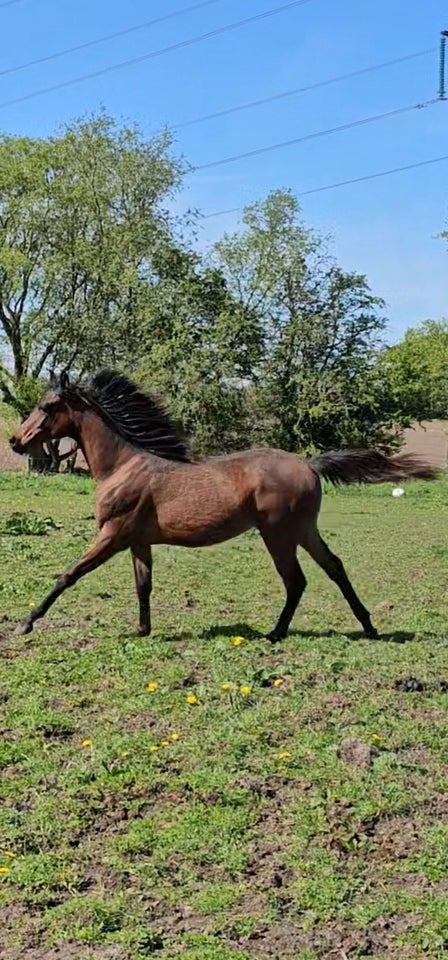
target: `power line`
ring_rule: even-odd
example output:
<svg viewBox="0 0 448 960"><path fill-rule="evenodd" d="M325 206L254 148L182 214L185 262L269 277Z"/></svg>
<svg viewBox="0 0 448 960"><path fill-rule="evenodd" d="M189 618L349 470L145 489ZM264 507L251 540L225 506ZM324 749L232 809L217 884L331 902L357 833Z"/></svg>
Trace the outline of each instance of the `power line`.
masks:
<svg viewBox="0 0 448 960"><path fill-rule="evenodd" d="M384 119L396 116L415 110L419 110L434 104L440 102L440 98L435 98L421 103L414 104L340 125L335 127L317 131L313 133L272 144L252 150L237 154L198 165L193 166L193 172L196 172L270 152L300 143L358 127Z"/></svg>
<svg viewBox="0 0 448 960"><path fill-rule="evenodd" d="M217 111L171 125L171 129L179 129L231 114L267 104L278 100L324 87L356 77L374 72L382 69L434 53L436 48L432 47L373 65L300 87L293 88L270 96L250 101Z"/></svg>
<svg viewBox="0 0 448 960"><path fill-rule="evenodd" d="M291 0L291 2L272 8L250 17L239 20L199 35L157 49L137 57L118 62L97 70L36 90L24 95L0 102L0 108L16 105L29 100L79 83L89 79L93 79L110 73L166 54L210 39L253 23L261 21L313 1L314 0Z"/></svg>
<svg viewBox="0 0 448 960"><path fill-rule="evenodd" d="M52 61L72 53L81 51L102 43L137 32L175 18L181 15L190 13L221 1L222 0L202 0L187 7L181 8L153 19L109 34L103 35L97 38L80 44L65 48L48 55L21 63L5 69L0 70L0 77L24 70L31 67ZM21 2L21 0L8 0L8 3L0 4L0 7L9 5L11 3Z"/></svg>
<svg viewBox="0 0 448 960"><path fill-rule="evenodd" d="M448 161L448 155L438 157L402 166L389 169L385 171L378 172L329 184L299 192L296 196L305 196L339 188L344 186L372 180L418 168L446 161ZM202 219L207 219L232 213L240 212L245 208L241 207L234 207L202 215Z"/></svg>

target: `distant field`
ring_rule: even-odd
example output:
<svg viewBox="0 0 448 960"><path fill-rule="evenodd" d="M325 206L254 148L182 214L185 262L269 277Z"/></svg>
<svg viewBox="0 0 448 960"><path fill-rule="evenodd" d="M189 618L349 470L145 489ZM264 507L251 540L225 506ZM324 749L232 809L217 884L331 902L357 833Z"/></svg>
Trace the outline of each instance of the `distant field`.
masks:
<svg viewBox="0 0 448 960"><path fill-rule="evenodd" d="M365 641L337 589L305 558L308 587L289 640L272 648L260 634L272 626L283 599L281 584L256 534L207 551L155 550L153 610L154 635L149 640L133 637L137 614L129 556L119 557L65 595L30 638L11 638L12 627L50 587L53 576L79 556L93 537L91 480L75 477L34 478L18 472L0 475L0 957L9 960L175 960L352 960L364 957L397 960L444 960L448 947L448 603L448 483L415 484L395 501L389 487L326 492L321 527L385 637L379 642ZM407 692L394 685L410 675L427 684L423 691Z"/></svg>

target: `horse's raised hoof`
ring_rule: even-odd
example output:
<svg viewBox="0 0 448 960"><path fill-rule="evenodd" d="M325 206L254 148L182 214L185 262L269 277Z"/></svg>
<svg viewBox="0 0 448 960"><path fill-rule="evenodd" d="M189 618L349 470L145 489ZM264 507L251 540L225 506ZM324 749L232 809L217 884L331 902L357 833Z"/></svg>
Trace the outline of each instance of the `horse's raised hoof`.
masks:
<svg viewBox="0 0 448 960"><path fill-rule="evenodd" d="M377 629L372 625L371 625L365 628L365 634L368 639L370 639L374 640L379 639L379 635Z"/></svg>
<svg viewBox="0 0 448 960"><path fill-rule="evenodd" d="M276 643L280 642L286 638L286 634L282 632L278 632L275 630L273 630L265 636L267 640L272 643Z"/></svg>
<svg viewBox="0 0 448 960"><path fill-rule="evenodd" d="M23 621L15 628L14 632L14 636L20 636L28 634L33 631L33 624L27 621Z"/></svg>
<svg viewBox="0 0 448 960"><path fill-rule="evenodd" d="M149 626L139 626L136 632L137 637L138 636L149 636L151 632L151 627Z"/></svg>

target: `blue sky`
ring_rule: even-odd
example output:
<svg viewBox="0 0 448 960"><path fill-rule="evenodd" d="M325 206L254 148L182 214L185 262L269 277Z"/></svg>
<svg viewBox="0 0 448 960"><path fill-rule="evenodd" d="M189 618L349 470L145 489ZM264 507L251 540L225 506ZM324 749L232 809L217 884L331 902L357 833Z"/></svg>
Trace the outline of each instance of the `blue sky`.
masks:
<svg viewBox="0 0 448 960"><path fill-rule="evenodd" d="M313 0L271 18L115 72L11 106L2 106L2 102L129 58L135 57L282 4L286 0L217 0L209 6L57 60L1 77L0 129L11 134L48 135L63 122L104 105L111 114L136 120L146 133L211 112L434 46L434 53L382 71L176 131L176 148L196 165L428 99L437 94L439 30L448 28L448 12L444 0L357 0ZM407 327L427 317L448 317L448 249L436 236L448 221L448 166L447 162L302 198L305 221L333 238L336 255L344 268L366 273L375 293L387 300L390 341L398 338ZM448 102L418 111L188 176L177 206L180 211L194 205L206 213L243 205L280 186L298 191L448 154ZM0 9L3 45L2 70L190 5L194 0L135 0L127 4L113 0L77 0L76 4L54 0L22 0ZM204 220L199 242L204 245L238 226L238 213Z"/></svg>

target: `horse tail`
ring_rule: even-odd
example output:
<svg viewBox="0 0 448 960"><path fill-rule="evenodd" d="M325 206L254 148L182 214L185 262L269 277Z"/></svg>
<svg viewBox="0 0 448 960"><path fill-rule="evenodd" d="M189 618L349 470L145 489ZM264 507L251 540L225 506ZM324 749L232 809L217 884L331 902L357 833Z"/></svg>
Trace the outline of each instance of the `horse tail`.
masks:
<svg viewBox="0 0 448 960"><path fill-rule="evenodd" d="M308 463L319 476L335 485L361 483L374 484L391 481L402 481L410 479L435 480L439 472L435 467L421 460L416 455L403 453L390 458L377 450L356 450L352 451L327 452L309 459Z"/></svg>

